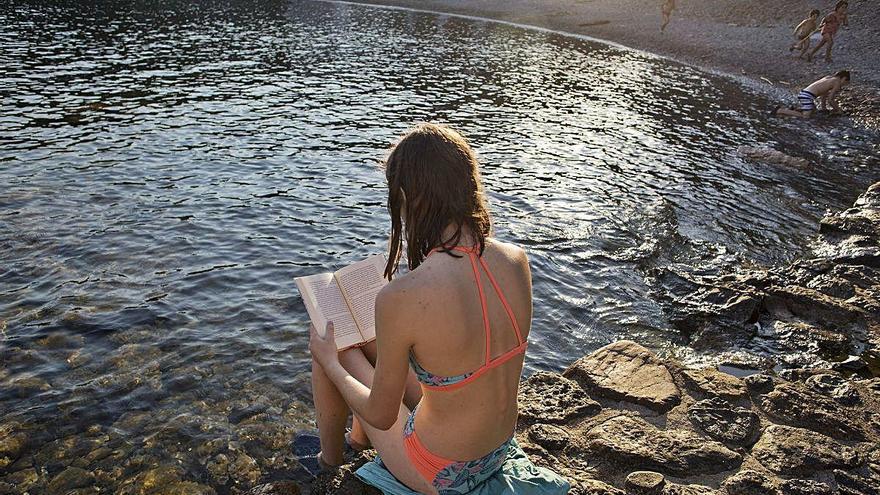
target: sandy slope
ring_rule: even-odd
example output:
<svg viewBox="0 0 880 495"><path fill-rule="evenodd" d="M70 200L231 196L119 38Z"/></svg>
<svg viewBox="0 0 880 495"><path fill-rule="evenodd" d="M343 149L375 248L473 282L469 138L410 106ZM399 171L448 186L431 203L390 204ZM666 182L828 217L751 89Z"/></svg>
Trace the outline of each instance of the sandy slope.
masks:
<svg viewBox="0 0 880 495"><path fill-rule="evenodd" d="M854 83L843 96L844 108L861 123L880 130L880 8L874 0L850 0L849 26L841 29L835 42L833 63L828 64L820 57L812 64L790 56L787 48L792 39L792 29L813 7L829 13L835 1L826 0L678 0L678 8L665 33L660 32L660 0L356 0L362 3L381 4L483 16L584 34L671 57L686 62L737 74L742 74L788 88L793 92L827 73L846 68L852 70Z"/></svg>

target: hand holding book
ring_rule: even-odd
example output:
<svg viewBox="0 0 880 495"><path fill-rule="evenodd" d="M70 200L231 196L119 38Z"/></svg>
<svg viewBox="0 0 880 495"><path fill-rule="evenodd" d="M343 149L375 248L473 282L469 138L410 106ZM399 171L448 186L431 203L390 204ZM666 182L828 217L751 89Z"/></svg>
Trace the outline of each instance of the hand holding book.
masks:
<svg viewBox="0 0 880 495"><path fill-rule="evenodd" d="M375 336L375 300L378 293L388 282L384 277L385 258L381 255L373 255L366 259L343 268L333 273L326 273L296 278L295 280L315 329L322 336L328 321L333 322L337 347L341 350L373 340Z"/></svg>

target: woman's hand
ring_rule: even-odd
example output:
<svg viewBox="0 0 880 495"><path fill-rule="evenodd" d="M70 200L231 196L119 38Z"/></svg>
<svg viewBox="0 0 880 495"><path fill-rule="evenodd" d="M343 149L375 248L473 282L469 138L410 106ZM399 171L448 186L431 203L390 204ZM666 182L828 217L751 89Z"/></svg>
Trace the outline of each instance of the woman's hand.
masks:
<svg viewBox="0 0 880 495"><path fill-rule="evenodd" d="M314 359L325 369L338 362L338 352L335 340L333 322L328 322L325 329L325 333L324 338L320 336L313 324L310 324L310 338L309 349Z"/></svg>

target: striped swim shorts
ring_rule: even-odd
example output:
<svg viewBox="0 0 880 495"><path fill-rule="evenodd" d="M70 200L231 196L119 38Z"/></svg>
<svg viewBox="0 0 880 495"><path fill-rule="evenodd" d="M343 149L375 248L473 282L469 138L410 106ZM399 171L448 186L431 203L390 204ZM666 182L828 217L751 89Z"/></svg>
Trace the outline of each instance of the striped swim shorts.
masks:
<svg viewBox="0 0 880 495"><path fill-rule="evenodd" d="M801 111L812 111L816 109L815 102L816 95L815 95L808 91L802 90L797 96Z"/></svg>

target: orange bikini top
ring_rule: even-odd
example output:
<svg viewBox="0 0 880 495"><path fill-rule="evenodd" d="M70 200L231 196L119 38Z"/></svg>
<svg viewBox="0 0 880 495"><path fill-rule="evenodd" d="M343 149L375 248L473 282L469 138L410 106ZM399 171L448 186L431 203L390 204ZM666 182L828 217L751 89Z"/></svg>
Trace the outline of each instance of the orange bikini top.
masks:
<svg viewBox="0 0 880 495"><path fill-rule="evenodd" d="M411 351L409 357L410 363L418 379L426 388L440 390L455 390L473 381L483 374L492 369L503 364L515 356L525 352L528 343L523 338L514 314L495 279L484 260L479 255L476 247L466 247L456 246L450 250L466 253L470 260L479 294L483 316L485 335L485 363L475 370L463 374L447 377L433 374L424 369L416 360ZM491 332L486 297L480 274L479 265L482 267L509 317L517 338L518 346L493 359L490 354ZM429 256L439 249L430 251Z"/></svg>

